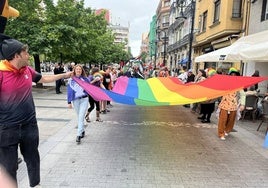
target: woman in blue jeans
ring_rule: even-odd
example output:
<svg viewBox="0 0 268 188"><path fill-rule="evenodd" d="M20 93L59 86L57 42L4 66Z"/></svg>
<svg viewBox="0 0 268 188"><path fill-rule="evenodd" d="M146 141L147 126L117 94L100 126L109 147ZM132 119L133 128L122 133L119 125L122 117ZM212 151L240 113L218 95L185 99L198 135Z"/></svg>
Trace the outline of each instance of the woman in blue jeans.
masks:
<svg viewBox="0 0 268 188"><path fill-rule="evenodd" d="M75 107L74 108L77 114L78 122L78 127L76 141L79 145L81 141L81 139L85 136L84 123L84 119L88 106L88 95L84 90L73 78L74 77L81 80L89 83L89 81L84 70L82 65L76 65L73 70L73 77L69 79L67 89L67 96L68 104L69 108Z"/></svg>

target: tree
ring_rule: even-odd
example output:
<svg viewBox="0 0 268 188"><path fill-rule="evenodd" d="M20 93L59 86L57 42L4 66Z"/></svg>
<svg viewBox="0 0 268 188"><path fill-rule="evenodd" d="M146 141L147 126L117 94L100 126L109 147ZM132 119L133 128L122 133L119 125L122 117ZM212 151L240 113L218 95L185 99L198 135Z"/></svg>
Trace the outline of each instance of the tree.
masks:
<svg viewBox="0 0 268 188"><path fill-rule="evenodd" d="M40 71L40 63L39 54L44 54L46 58L54 62L59 61L63 63L73 61L79 63L93 62L94 63L103 63L119 61L127 56L123 51L123 45L114 45L114 37L111 31L107 27L107 23L104 18L104 13L97 16L91 8L84 8L84 1L70 0L58 0L55 6L53 0L27 0L21 1L11 0L12 6L16 7L20 12L20 16L16 19L11 19L7 25L7 34L29 45L31 53L34 57L36 71Z"/></svg>
<svg viewBox="0 0 268 188"><path fill-rule="evenodd" d="M44 10L40 4L38 0L30 0L20 1L10 0L9 2L20 11L20 15L18 18L9 20L5 30L6 34L14 38L19 40L24 43L29 45L30 51L34 58L34 63L36 71L41 72L40 65L40 61L39 54L43 53L46 48L45 43L46 45L46 36L42 34L43 16ZM43 84L38 84L37 86L41 87Z"/></svg>

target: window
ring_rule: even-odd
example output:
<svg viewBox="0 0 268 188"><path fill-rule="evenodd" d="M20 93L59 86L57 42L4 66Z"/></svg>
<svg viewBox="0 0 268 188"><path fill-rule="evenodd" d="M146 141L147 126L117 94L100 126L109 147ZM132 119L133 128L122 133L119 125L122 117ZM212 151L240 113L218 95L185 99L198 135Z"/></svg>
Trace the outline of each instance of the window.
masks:
<svg viewBox="0 0 268 188"><path fill-rule="evenodd" d="M242 3L242 0L234 0L233 2L232 17L235 18L241 18L241 11L242 5L241 7Z"/></svg>
<svg viewBox="0 0 268 188"><path fill-rule="evenodd" d="M220 5L221 1L219 0L215 0L214 2L215 6L214 15L214 23L219 21L220 13Z"/></svg>
<svg viewBox="0 0 268 188"><path fill-rule="evenodd" d="M202 20L202 15L199 15L198 22L198 28L199 32L202 32L201 28Z"/></svg>
<svg viewBox="0 0 268 188"><path fill-rule="evenodd" d="M261 21L267 20L268 18L268 5L267 0L263 0L262 7Z"/></svg>
<svg viewBox="0 0 268 188"><path fill-rule="evenodd" d="M204 13L199 16L198 25L199 32L203 32L206 31L207 23L207 21L208 11L205 11Z"/></svg>
<svg viewBox="0 0 268 188"><path fill-rule="evenodd" d="M170 1L165 1L164 3L164 7L169 7L170 5Z"/></svg>
<svg viewBox="0 0 268 188"><path fill-rule="evenodd" d="M159 35L159 39L161 40L165 40L167 32L163 30L162 33L160 30Z"/></svg>
<svg viewBox="0 0 268 188"><path fill-rule="evenodd" d="M162 17L162 27L164 27L164 28L169 26L169 15L166 15Z"/></svg>
<svg viewBox="0 0 268 188"><path fill-rule="evenodd" d="M203 14L203 18L202 27L202 31L206 31L207 21L207 16L208 12L206 10Z"/></svg>

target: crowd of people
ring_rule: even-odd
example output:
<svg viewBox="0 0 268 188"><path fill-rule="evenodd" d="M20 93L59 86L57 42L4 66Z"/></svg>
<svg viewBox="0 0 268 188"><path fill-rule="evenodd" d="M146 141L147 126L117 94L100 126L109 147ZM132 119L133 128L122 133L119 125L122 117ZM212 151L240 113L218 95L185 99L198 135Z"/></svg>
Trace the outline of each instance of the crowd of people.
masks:
<svg viewBox="0 0 268 188"><path fill-rule="evenodd" d="M218 135L221 140L224 140L233 129L236 120L240 118L243 111L245 107L246 100L246 96L251 94L258 95L259 91L258 84L256 84L248 88L245 88L240 91L231 93L227 95L215 99L204 101L199 103L191 104L187 104L183 105L184 107L191 108L191 112L199 114L198 119L203 123L211 123L211 116L213 112L217 113L218 121ZM232 66L226 73L223 69L219 68L216 71L215 68L206 68L205 70L201 69L197 70L197 73L195 74L192 69L187 70L186 66L182 66L175 69L171 71L164 67L157 70L147 70L141 71L137 70L137 67L133 68L133 74L127 74L131 77L141 78L144 79L152 77L166 77L173 76L178 78L181 82L185 84L190 82L195 83L203 81L211 77L216 74L224 74L232 76L240 76L240 71ZM252 75L252 77L260 77L259 72L257 69ZM261 115L261 107L259 104L257 111ZM139 76L143 74L145 76Z"/></svg>
<svg viewBox="0 0 268 188"><path fill-rule="evenodd" d="M247 88L238 92L235 92L222 97L193 104L187 104L183 106L187 107L191 107L191 112L199 114L198 119L203 123L211 123L211 117L213 112L217 112L218 116L218 137L225 141L225 138L231 131L233 129L238 111L243 111L245 104L245 97L248 92L258 92L258 84L257 84L247 89ZM138 65L134 65L133 67L129 67L123 71L124 67L117 69L110 66L104 66L103 70L99 70L99 67L93 67L90 71L86 66L84 69L88 70L88 82L97 86L111 91L116 81L119 76L126 76L134 78L146 79L152 77L169 77L172 73L165 67L161 68L158 70L149 69L145 68L141 69ZM231 67L227 73L224 73L222 69L208 68L204 70L199 68L196 75L191 69L188 71L184 65L181 69L176 71L176 74L172 74L175 76L184 84L192 82L193 83L197 83L209 78L216 74L228 74L232 76L240 76L240 72L235 67ZM91 112L96 105L96 121L102 122L99 116L101 112L104 114L111 111L107 108L112 106L110 101L96 101L90 96L88 96L90 106L87 111L84 112L86 121L90 123L90 116ZM259 76L258 70L251 76ZM83 137L80 132L78 136Z"/></svg>
<svg viewBox="0 0 268 188"><path fill-rule="evenodd" d="M125 67L116 68L106 65L101 69L97 66L89 68L79 64L71 63L67 70L63 68L61 64L56 64L54 70L54 75L42 75L29 66L29 59L28 46L16 40L4 35L0 35L0 56L1 60L0 65L0 109L1 113L0 124L0 177L1 183L3 182L1 178L5 178L4 172L10 176L16 186L17 182L18 156L18 149L19 147L27 167L30 187L40 187L40 160L38 148L39 140L39 134L32 91L32 82L41 83L56 82L56 93L61 94L59 80L68 79L67 90L67 100L69 108L74 108L77 115L77 132L76 141L79 145L81 140L85 135L84 121L91 122L91 113L96 107L96 122L102 122L100 114L106 114L112 106L111 101L96 101L77 83L77 79L107 90L112 90L116 82L117 78L123 75L135 78L146 79L152 77L163 77L176 76L182 83L197 82L201 82L216 74L223 74L222 70L217 70L210 68L205 70L199 69L196 76L192 70L188 70L184 67L172 73L165 67L158 69L148 68L135 64L124 70ZM218 136L223 141L233 129L238 113L244 110L245 104L245 89L237 92L230 93L220 98L193 104L191 110L194 113L198 113L202 123L210 123L211 114L215 111L216 106L215 103L218 102ZM240 76L239 70L232 67L227 74L233 76ZM258 92L258 84L248 90ZM251 76L259 76L259 72L257 71Z"/></svg>

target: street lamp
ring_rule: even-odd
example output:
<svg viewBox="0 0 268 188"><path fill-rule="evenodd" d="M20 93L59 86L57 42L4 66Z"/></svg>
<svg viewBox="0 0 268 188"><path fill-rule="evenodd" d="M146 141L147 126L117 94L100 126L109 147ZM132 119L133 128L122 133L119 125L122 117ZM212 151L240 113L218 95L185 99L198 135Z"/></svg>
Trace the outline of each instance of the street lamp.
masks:
<svg viewBox="0 0 268 188"><path fill-rule="evenodd" d="M167 37L167 29L159 29L159 27L157 28L158 38L161 42L162 41L163 44L164 42L164 53L163 64L165 67L166 63L166 51ZM162 40L160 36L161 34L162 31L164 33L164 37L162 37Z"/></svg>
<svg viewBox="0 0 268 188"><path fill-rule="evenodd" d="M157 46L157 40L152 40L154 41L149 42L150 46L150 52L151 60L153 60L152 58L154 55L154 68L156 68L156 60Z"/></svg>
<svg viewBox="0 0 268 188"><path fill-rule="evenodd" d="M190 13L191 23L189 38L189 49L188 58L187 69L189 70L191 68L192 62L192 49L193 41L194 27L195 9L195 0L191 0L189 4L187 6L187 0L177 0L176 3L178 8L180 8L180 16L176 18L180 18L187 19L186 14L185 16L185 11L188 7Z"/></svg>

